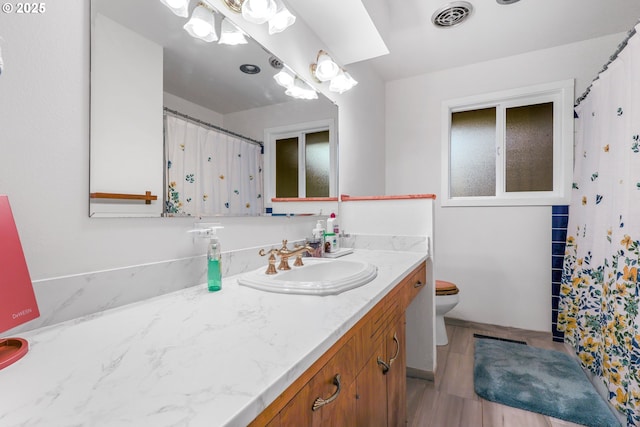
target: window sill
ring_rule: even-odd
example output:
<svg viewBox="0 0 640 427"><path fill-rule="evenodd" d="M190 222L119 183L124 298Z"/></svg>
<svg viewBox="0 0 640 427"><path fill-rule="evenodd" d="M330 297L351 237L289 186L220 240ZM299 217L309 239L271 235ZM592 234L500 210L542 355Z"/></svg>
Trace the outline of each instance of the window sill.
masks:
<svg viewBox="0 0 640 427"><path fill-rule="evenodd" d="M565 205L570 203L570 195L565 196L554 196L542 197L538 196L532 197L524 197L520 196L511 198L507 197L474 197L443 199L441 203L441 207L481 207L486 206L490 207L507 206L542 206Z"/></svg>

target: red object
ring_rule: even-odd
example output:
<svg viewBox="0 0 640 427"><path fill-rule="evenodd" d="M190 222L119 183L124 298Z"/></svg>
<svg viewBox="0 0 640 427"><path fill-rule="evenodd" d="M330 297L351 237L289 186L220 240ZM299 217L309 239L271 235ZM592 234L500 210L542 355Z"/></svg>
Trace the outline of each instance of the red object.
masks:
<svg viewBox="0 0 640 427"><path fill-rule="evenodd" d="M36 318L40 315L23 251L7 195L0 195L0 333L11 329ZM26 341L20 338L0 339L0 370L24 356L28 350L28 345Z"/></svg>
<svg viewBox="0 0 640 427"><path fill-rule="evenodd" d="M398 195L376 196L350 196L342 193L341 197L341 201L345 202L348 201L356 201L379 200L390 200L413 199L436 199L436 194L414 194Z"/></svg>
<svg viewBox="0 0 640 427"><path fill-rule="evenodd" d="M28 351L28 343L25 339L19 338L9 338L7 339L0 339L0 370L12 364L24 356Z"/></svg>

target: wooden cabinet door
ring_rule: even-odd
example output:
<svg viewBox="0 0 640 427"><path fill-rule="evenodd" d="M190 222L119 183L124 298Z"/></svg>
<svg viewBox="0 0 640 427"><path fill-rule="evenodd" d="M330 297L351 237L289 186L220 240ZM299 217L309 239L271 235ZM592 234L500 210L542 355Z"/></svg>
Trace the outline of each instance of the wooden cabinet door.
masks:
<svg viewBox="0 0 640 427"><path fill-rule="evenodd" d="M356 353L355 344L356 340L352 338L327 362L280 412L280 426L285 427L333 427L356 426L356 408L355 379Z"/></svg>
<svg viewBox="0 0 640 427"><path fill-rule="evenodd" d="M266 427L281 427L280 416L278 413L269 423L264 426Z"/></svg>
<svg viewBox="0 0 640 427"><path fill-rule="evenodd" d="M327 381L321 381L325 376L320 374L304 386L302 390L287 404L280 413L279 420L279 425L283 427L333 427L356 426L356 418L355 381L347 385L341 383L339 394L338 387L334 382L331 392L326 392L327 386ZM328 400L337 394L336 398L318 409L314 410L314 403L319 399Z"/></svg>
<svg viewBox="0 0 640 427"><path fill-rule="evenodd" d="M405 316L403 312L400 317L389 327L386 336L386 346L389 369L386 375L387 387L387 414L388 426L399 427L405 427L407 418L406 409L406 344L405 342L406 332Z"/></svg>
<svg viewBox="0 0 640 427"><path fill-rule="evenodd" d="M356 378L356 398L357 426L368 427L383 427L387 425L387 392L386 377L383 372L382 366L378 361L378 359L385 361L385 343L382 336L377 341L374 352Z"/></svg>

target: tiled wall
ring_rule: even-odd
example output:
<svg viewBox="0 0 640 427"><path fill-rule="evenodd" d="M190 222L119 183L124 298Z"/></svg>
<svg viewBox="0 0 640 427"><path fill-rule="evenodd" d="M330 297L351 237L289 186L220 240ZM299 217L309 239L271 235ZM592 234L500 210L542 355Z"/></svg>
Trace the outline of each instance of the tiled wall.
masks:
<svg viewBox="0 0 640 427"><path fill-rule="evenodd" d="M552 270L551 274L552 278L552 332L554 341L564 342L564 333L557 330L558 306L563 263L567 231L569 206L552 206Z"/></svg>

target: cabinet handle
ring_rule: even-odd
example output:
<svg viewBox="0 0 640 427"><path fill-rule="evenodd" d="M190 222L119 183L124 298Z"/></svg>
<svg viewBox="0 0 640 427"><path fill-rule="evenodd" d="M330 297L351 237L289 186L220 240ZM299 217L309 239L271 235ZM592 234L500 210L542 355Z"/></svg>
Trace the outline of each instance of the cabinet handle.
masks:
<svg viewBox="0 0 640 427"><path fill-rule="evenodd" d="M386 375L390 368L390 366L386 363L378 356L377 358L377 362L379 366L381 366L383 375Z"/></svg>
<svg viewBox="0 0 640 427"><path fill-rule="evenodd" d="M394 333L393 339L396 344L396 350L395 354L389 361L389 368L392 364L397 358L400 352L400 343L397 337L397 333Z"/></svg>
<svg viewBox="0 0 640 427"><path fill-rule="evenodd" d="M424 285L424 282L423 284L420 280L418 281L414 284L414 288L418 288Z"/></svg>
<svg viewBox="0 0 640 427"><path fill-rule="evenodd" d="M315 411L328 404L334 401L338 396L341 390L340 374L336 374L333 380L333 384L337 387L335 393L326 399L319 397L315 400L312 407L312 411Z"/></svg>

